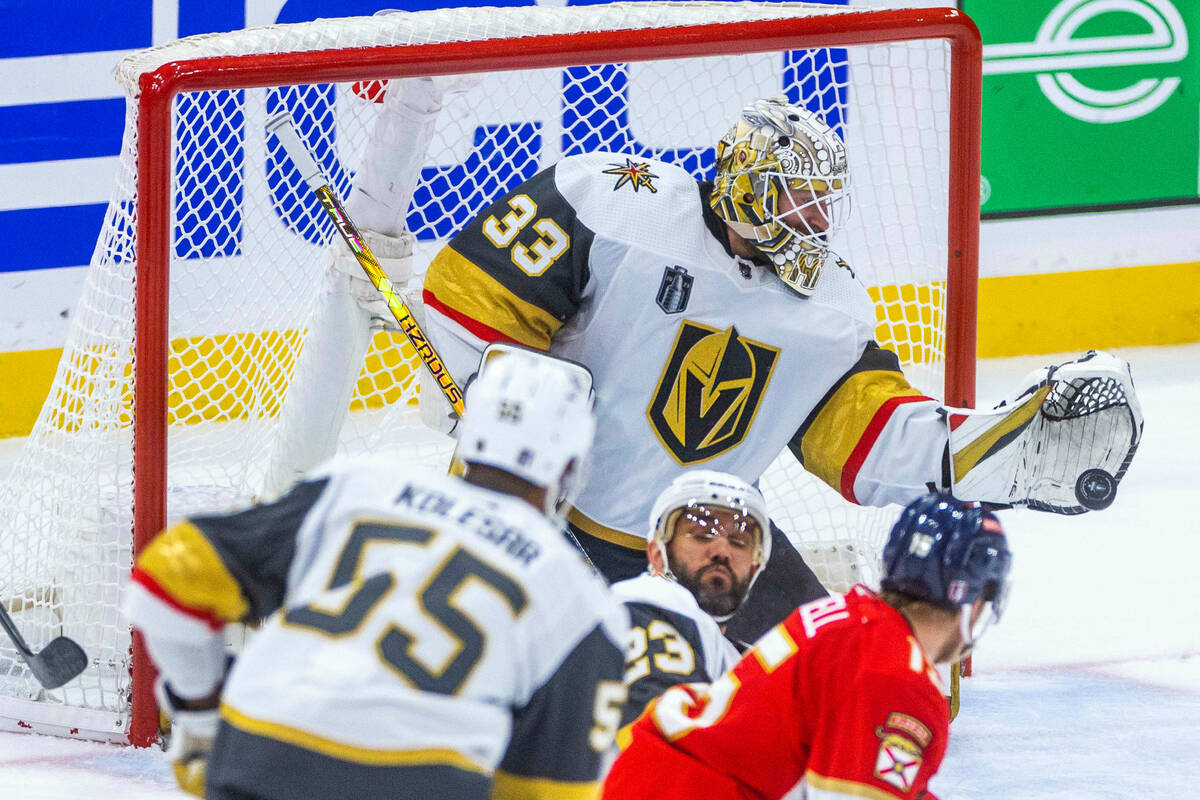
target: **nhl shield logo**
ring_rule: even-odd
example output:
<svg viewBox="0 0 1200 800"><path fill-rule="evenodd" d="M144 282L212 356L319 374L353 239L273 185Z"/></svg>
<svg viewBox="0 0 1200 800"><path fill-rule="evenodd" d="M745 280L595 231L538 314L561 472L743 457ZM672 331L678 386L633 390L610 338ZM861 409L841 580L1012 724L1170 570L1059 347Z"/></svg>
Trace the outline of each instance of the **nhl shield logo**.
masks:
<svg viewBox="0 0 1200 800"><path fill-rule="evenodd" d="M646 414L658 439L682 466L708 460L735 447L743 441L757 412L780 351L774 347L742 337L733 326L723 331L684 319Z"/></svg>
<svg viewBox="0 0 1200 800"><path fill-rule="evenodd" d="M667 314L681 313L687 307L694 279L685 268L677 265L665 267L656 298L657 305Z"/></svg>

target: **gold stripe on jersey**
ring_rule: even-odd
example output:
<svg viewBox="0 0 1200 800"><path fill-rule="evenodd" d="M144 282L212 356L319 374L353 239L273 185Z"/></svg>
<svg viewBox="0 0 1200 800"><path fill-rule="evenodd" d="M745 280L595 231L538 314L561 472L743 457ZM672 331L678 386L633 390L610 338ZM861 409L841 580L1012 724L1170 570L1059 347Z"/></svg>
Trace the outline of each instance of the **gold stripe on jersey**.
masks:
<svg viewBox="0 0 1200 800"><path fill-rule="evenodd" d="M432 294L439 302L458 314L500 333L517 343L544 350L549 349L551 337L563 323L549 312L520 298L500 282L450 246L441 249L428 268L424 282L424 290Z"/></svg>
<svg viewBox="0 0 1200 800"><path fill-rule="evenodd" d="M619 750L623 751L627 749L631 743L633 738L633 727L637 720L636 718L634 721L619 729L615 738L616 744Z"/></svg>
<svg viewBox="0 0 1200 800"><path fill-rule="evenodd" d="M1012 410L990 429L980 435L960 451L954 454L954 474L956 480L960 480L972 469L989 454L992 449L1000 440L1017 432L1030 423L1053 386L1047 385L1038 390L1022 405Z"/></svg>
<svg viewBox="0 0 1200 800"><path fill-rule="evenodd" d="M549 779L518 776L502 771L497 771L494 776L492 800L592 800L600 795L600 784L596 782L568 782Z"/></svg>
<svg viewBox="0 0 1200 800"><path fill-rule="evenodd" d="M592 520L573 507L568 514L568 520L571 524L593 537L628 549L644 551L647 545L647 538L627 533L605 526Z"/></svg>
<svg viewBox="0 0 1200 800"><path fill-rule="evenodd" d="M210 613L220 620L230 621L242 620L249 612L249 604L239 585L208 538L191 522L184 520L159 534L137 558L138 567L172 598L184 607Z"/></svg>
<svg viewBox="0 0 1200 800"><path fill-rule="evenodd" d="M888 370L866 370L849 375L823 405L800 441L804 467L837 491L841 492L844 467L881 406L890 399L896 397L921 397L922 393L913 388L901 373Z"/></svg>
<svg viewBox="0 0 1200 800"><path fill-rule="evenodd" d="M244 732L295 746L337 759L362 765L379 766L448 766L467 771L486 774L488 770L457 751L449 749L419 749L385 750L361 747L319 736L307 731L273 722L253 718L222 701L220 708L221 718L227 723Z"/></svg>
<svg viewBox="0 0 1200 800"><path fill-rule="evenodd" d="M896 800L897 794L872 786L854 781L824 777L810 770L805 773L804 779L810 789L815 789L817 793L810 791L809 795L810 800L831 800L835 797L864 798L871 800Z"/></svg>

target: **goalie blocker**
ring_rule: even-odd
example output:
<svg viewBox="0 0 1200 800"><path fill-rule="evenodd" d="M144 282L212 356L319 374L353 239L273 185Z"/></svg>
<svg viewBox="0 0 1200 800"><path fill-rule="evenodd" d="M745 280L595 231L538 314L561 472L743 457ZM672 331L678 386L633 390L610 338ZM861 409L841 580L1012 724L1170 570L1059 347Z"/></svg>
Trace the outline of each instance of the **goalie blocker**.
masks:
<svg viewBox="0 0 1200 800"><path fill-rule="evenodd" d="M1093 350L1076 360L1036 370L1025 379L1023 390L990 412L945 408L949 428L948 475L956 497L1001 506L1024 507L1064 514L1077 514L1109 507L1142 437L1143 419L1128 363L1110 354Z"/></svg>

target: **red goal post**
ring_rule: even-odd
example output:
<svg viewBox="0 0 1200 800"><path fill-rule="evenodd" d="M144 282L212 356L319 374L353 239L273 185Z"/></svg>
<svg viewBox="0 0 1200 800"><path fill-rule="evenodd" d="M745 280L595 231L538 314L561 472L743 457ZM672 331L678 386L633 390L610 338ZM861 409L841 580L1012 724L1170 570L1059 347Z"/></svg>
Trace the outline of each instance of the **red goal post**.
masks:
<svg viewBox="0 0 1200 800"><path fill-rule="evenodd" d="M582 65L625 65L681 59L728 59L823 50L822 66L849 73L932 68L937 78L913 77L879 91L875 104L895 103L897 118L915 117L918 141L892 141L874 132L862 137L864 150L888 158L917 158L928 136L936 165L897 169L896 175L938 174L942 182L913 176L910 182L937 199L925 209L921 193L903 201L911 218L928 211L938 240L931 245L888 242L903 226L891 217L858 220L879 243L846 245L863 256L901 248L896 264L928 252L945 254L934 278L891 277L870 283L880 306L880 326L891 326L898 341L919 328L906 353L929 352L906 361L928 362L945 385L924 388L956 406L973 406L979 198L981 41L971 20L956 9L867 9L803 4L654 2L561 8L454 9L289 25L186 39L128 57L118 71L130 97L125 150L134 183L117 189L91 270L133 270L129 346L119 345L124 329L99 342L73 332L50 399L0 501L17 504L33 493L57 491L47 482L29 483L74 446L65 441L100 427L105 435L100 467L80 467L77 477L100 483L82 502L128 506L134 553L169 521L201 501L173 502L177 476L201 468L179 460L202 428L220 428L228 438L196 450L197 462L241 439L246 409L222 417L244 384L277 383L285 387L255 405L263 420L277 417L305 326L271 319L248 338L243 325L215 332L172 323L172 305L270 305L271 291L254 300L212 290L195 301L177 285L182 271L189 286L204 287L207 269L220 267L223 245L205 245L185 255L182 194L211 192L209 200L187 207L193 216L225 213L223 171L208 165L191 176L193 136L180 131L194 116L205 129L241 128L249 133L263 121L226 108L224 99L246 90L291 87L300 95L329 84L340 99L354 83L434 75L565 70ZM91 647L110 651L116 675L100 674L79 693L16 699L17 712L6 711L9 688L0 680L0 716L37 717L32 703L54 708L39 728L53 732L77 726L70 710L77 707L85 726L127 728L80 734L146 745L155 739L157 725L149 665L139 642L133 641L132 681L121 682L121 622L116 632ZM45 578L27 586L5 572L0 552L0 599L25 598L24 607L47 606L34 623L71 632L70 571L44 570ZM189 388L177 380L215 350L224 362L253 363L253 369L222 372ZM855 112L869 117L852 77L836 103L848 107L843 135L854 136ZM217 146L197 145L207 165L236 160L248 176L261 165ZM233 482L212 490L213 503L224 504L254 496L254 487ZM743 90L736 80L701 89L684 101L690 105ZM213 408L184 421L179 408L197 394L213 394ZM115 386L114 412L92 410L97 385ZM125 579L107 577L116 589L97 590L81 602L114 604ZM84 298L124 289L103 275L92 274ZM903 101L929 89L940 99L943 80L946 101L906 108ZM84 547L128 566L120 544ZM249 249L249 223L232 238L240 259ZM247 257L237 263L247 287L260 264ZM53 528L34 511L21 511L20 523ZM303 213L295 229L308 238L321 239ZM126 359L104 369L96 366L113 347ZM345 132L344 122L316 119L314 129ZM796 83L825 80L814 71L792 75ZM247 151L264 148L265 136L248 136ZM940 113L932 133L919 117ZM8 668L9 681L25 687L16 667ZM257 204L244 212L244 218L267 215ZM410 389L402 390L400 406L416 402ZM336 137L330 133L330 159L339 157ZM205 475L200 482L210 488L224 480ZM842 47L863 57L828 55ZM0 515L0 534L15 517ZM283 285L264 270L263 284ZM432 29L445 41L421 39ZM280 196L271 196L270 205L279 214ZM126 518L114 513L118 535ZM185 352L179 342L202 340ZM375 357L387 362L386 344ZM846 525L818 520L817 527ZM713 127L709 143L724 131ZM778 496L799 496L789 487ZM9 558L14 573L22 561Z"/></svg>

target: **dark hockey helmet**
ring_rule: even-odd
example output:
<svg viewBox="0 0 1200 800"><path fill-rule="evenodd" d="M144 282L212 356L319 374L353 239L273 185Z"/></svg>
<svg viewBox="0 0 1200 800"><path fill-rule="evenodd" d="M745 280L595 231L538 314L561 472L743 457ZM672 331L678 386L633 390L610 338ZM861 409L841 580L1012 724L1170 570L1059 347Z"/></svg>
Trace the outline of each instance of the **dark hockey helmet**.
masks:
<svg viewBox="0 0 1200 800"><path fill-rule="evenodd" d="M882 588L949 609L968 607L981 597L990 605L989 617L999 620L1006 603L1011 555L1002 526L994 514L979 507L971 507L946 494L929 494L909 503L892 529L883 552L883 571Z"/></svg>

